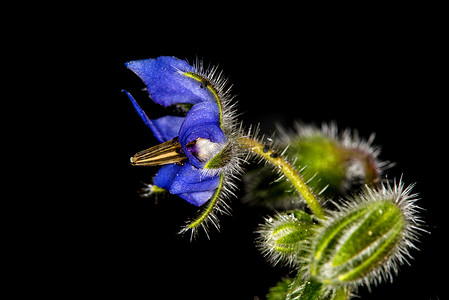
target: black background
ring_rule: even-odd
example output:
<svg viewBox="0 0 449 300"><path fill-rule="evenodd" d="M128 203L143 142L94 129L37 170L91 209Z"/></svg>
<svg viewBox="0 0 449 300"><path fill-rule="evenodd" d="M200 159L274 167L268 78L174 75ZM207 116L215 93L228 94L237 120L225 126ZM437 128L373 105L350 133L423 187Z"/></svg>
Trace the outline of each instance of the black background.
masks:
<svg viewBox="0 0 449 300"><path fill-rule="evenodd" d="M212 228L209 241L203 233L194 241L177 233L186 220L196 213L196 208L179 198L141 199L137 193L143 182L150 183L158 168L137 168L129 165L129 156L158 142L138 116L122 89L135 93L142 103L141 81L123 65L127 61L169 55L192 61L197 57L213 65L218 64L232 84L241 118L247 126L261 123L262 132L272 134L275 121L288 127L297 119L310 123L336 121L340 128L357 128L361 136L367 138L372 132L376 133L375 144L382 146L381 159L396 162L396 166L388 171L389 178L402 178L406 184L417 183L414 191L419 193L425 227L432 234L423 234L410 266L403 265L393 283L383 283L370 292L362 287L358 293L364 299L443 299L443 229L444 177L438 177L446 167L444 97L440 94L443 84L443 44L438 32L439 20L412 18L395 22L396 18L374 18L360 26L363 16L357 21L301 22L292 17L287 22L266 17L246 23L243 17L237 27L230 13L224 26L216 27L218 21L194 22L189 16L175 16L158 10L163 19L154 20L148 12L148 22L136 22L118 15L81 31L73 29L63 45L59 45L52 51L70 50L61 62L62 67L76 69L75 82L64 78L67 89L59 96L67 96L70 111L76 112L69 123L70 146L79 153L79 163L70 164L69 175L62 175L58 200L39 207L44 213L36 230L37 250L30 260L32 267L31 277L39 277L43 268L50 273L35 289L60 296L74 295L102 297L168 299L263 299L269 288L289 272L288 268L270 267L256 248L254 231L270 210L246 206L237 199L231 199L232 216L220 216L221 233ZM143 103L150 117L154 107ZM237 195L243 196L241 183ZM82 175L72 176L80 170Z"/></svg>

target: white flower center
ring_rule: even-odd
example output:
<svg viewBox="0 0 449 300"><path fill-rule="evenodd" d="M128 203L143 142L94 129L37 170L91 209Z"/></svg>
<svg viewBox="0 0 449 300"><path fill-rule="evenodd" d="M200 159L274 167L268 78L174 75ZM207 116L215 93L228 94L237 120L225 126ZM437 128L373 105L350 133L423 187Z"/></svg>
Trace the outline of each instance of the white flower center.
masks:
<svg viewBox="0 0 449 300"><path fill-rule="evenodd" d="M224 146L223 144L216 143L212 142L208 139L199 138L196 140L195 147L195 153L199 160L204 161L202 162L208 161L218 154Z"/></svg>

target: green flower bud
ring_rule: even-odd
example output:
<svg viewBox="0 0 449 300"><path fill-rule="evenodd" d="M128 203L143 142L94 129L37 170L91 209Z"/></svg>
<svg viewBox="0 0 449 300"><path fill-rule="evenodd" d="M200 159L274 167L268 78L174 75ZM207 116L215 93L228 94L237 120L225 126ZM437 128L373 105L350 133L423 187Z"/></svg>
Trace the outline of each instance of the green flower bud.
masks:
<svg viewBox="0 0 449 300"><path fill-rule="evenodd" d="M303 124L297 124L296 129L297 133L293 134L283 134L283 143L290 145L285 154L295 159L295 165L299 168L305 167L303 174L304 180L308 181L310 186L317 192L322 192L324 197L331 197L346 192L355 186L367 185L372 186L377 183L382 172L389 163L381 162L377 159L380 150L372 145L374 134L368 140L364 140L359 137L357 132L348 129L339 134L337 127L334 123L327 124L323 123L321 129Z"/></svg>
<svg viewBox="0 0 449 300"><path fill-rule="evenodd" d="M414 205L416 195L410 195L411 187L405 189L401 181L399 184L394 186L384 185L377 190L366 189L362 194L357 196L342 207L327 220L318 235L313 245L310 266L310 274L312 278L328 286L335 288L357 286L363 284L377 283L388 278L392 279L391 271L397 272L397 264L403 262L409 254L408 248L414 247L412 243L416 238L417 225L420 219L415 216L417 206Z"/></svg>
<svg viewBox="0 0 449 300"><path fill-rule="evenodd" d="M372 187L377 184L383 171L392 165L388 162L383 162L378 159L380 151L378 147L372 145L374 134L367 140L360 138L357 132L347 129L340 133L334 123L324 124L319 128L309 125L297 123L294 134L279 128L280 136L277 148L283 149L282 153L300 173L303 179L314 193L323 198L331 198L340 196L352 191L359 189L365 185ZM278 209L290 209L298 207L298 200L302 198L291 188L291 184L284 178L278 176L269 170L262 167L245 173L244 177L246 193L245 201Z"/></svg>
<svg viewBox="0 0 449 300"><path fill-rule="evenodd" d="M317 226L314 222L312 216L300 210L297 210L276 215L277 216L267 218L265 224L263 224L258 232L260 236L258 240L259 246L266 257L275 265L282 262L288 265L292 265L305 260L304 258L307 254L306 250L311 238L316 232L315 227Z"/></svg>

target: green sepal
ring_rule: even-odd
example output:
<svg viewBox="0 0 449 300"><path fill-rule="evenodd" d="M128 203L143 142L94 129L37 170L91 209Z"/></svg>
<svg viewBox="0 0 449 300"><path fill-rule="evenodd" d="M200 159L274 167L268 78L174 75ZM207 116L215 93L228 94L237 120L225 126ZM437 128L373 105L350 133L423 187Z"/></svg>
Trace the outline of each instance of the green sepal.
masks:
<svg viewBox="0 0 449 300"><path fill-rule="evenodd" d="M151 196L152 195L163 195L168 192L167 190L153 184L147 184L147 185L139 190L139 196L143 198L147 198Z"/></svg>
<svg viewBox="0 0 449 300"><path fill-rule="evenodd" d="M224 167L232 160L234 154L232 149L233 147L231 143L229 143L224 146L222 150L209 160L204 166L205 169L216 169Z"/></svg>
<svg viewBox="0 0 449 300"><path fill-rule="evenodd" d="M274 250L287 255L298 255L302 252L301 250L303 242L312 236L314 232L312 228L314 225L313 218L302 210L294 211L285 213L283 214L288 218L273 229L272 236L274 240Z"/></svg>
<svg viewBox="0 0 449 300"><path fill-rule="evenodd" d="M290 278L286 278L277 283L274 287L271 288L266 296L268 300L345 300L349 299L348 292L345 290L335 290L327 288L325 285L312 279L308 280L302 277L302 272L294 279Z"/></svg>
<svg viewBox="0 0 449 300"><path fill-rule="evenodd" d="M295 158L295 167L300 168L306 167L302 175L311 188L318 192L325 189L324 196L332 196L337 193L345 179L345 171L343 158L343 154L335 140L322 136L317 135L294 140L293 139L287 151L287 156L291 156Z"/></svg>
<svg viewBox="0 0 449 300"><path fill-rule="evenodd" d="M222 196L224 183L224 175L223 172L220 176L220 180L219 185L212 197L203 207L199 212L196 217L188 221L186 225L181 229L179 233L183 234L191 229L192 237L196 236L198 228L202 227L208 236L208 223L212 223L219 229L218 224L216 221L215 211L220 204L220 202ZM219 211L226 213L226 208L222 207Z"/></svg>
<svg viewBox="0 0 449 300"><path fill-rule="evenodd" d="M313 248L310 269L311 276L319 281L334 287L346 286L357 281L362 281L374 271L380 267L382 263L388 259L399 244L405 224L404 217L399 207L391 201L384 200L355 205L332 220L324 228L317 238Z"/></svg>
<svg viewBox="0 0 449 300"><path fill-rule="evenodd" d="M290 289L290 287L293 281L293 279L289 278L285 278L277 283L276 285L270 288L268 294L266 295L266 299L269 300L285 300Z"/></svg>
<svg viewBox="0 0 449 300"><path fill-rule="evenodd" d="M290 287L290 289L287 295L286 299L291 300L332 300L332 295L331 290L326 289L326 288L323 284L312 279L310 280L305 280L298 276L293 282Z"/></svg>
<svg viewBox="0 0 449 300"><path fill-rule="evenodd" d="M302 265L306 260L308 255L309 243L316 233L315 227L318 225L312 216L301 210L280 213L272 217L267 218L265 224L261 225L259 232L260 236L258 239L259 245L263 253L274 265L280 263L294 265Z"/></svg>
<svg viewBox="0 0 449 300"><path fill-rule="evenodd" d="M160 193L167 192L167 190L153 184L152 187L151 192L154 193Z"/></svg>

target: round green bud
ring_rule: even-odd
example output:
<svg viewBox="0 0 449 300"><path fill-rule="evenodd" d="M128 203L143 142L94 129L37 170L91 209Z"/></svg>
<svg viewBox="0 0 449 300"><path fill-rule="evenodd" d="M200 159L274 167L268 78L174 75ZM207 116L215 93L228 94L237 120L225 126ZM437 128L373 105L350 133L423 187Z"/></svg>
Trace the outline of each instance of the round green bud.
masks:
<svg viewBox="0 0 449 300"><path fill-rule="evenodd" d="M275 265L279 263L290 265L303 261L306 254L306 250L311 238L316 232L315 227L317 226L314 221L312 216L300 210L278 214L273 217L266 218L265 223L260 228L258 242L259 246L266 257Z"/></svg>
<svg viewBox="0 0 449 300"><path fill-rule="evenodd" d="M379 161L377 158L380 150L372 145L373 135L366 141L360 138L356 131L346 130L339 134L336 125L332 123L328 125L323 123L321 130L312 126L302 125L297 127L298 133L289 136L283 140L290 145L286 152L288 156L294 158L296 168L304 168L302 174L304 178L308 183L317 193L321 193L326 197L331 197L345 192L356 186L360 186L366 184L370 186L377 184L381 173L388 163Z"/></svg>

